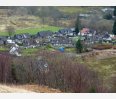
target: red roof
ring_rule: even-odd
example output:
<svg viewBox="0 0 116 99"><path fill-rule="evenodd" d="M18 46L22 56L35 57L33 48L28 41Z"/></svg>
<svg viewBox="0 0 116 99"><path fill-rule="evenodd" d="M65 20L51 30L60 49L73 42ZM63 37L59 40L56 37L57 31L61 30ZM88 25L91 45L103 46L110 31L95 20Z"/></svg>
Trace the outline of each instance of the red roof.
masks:
<svg viewBox="0 0 116 99"><path fill-rule="evenodd" d="M79 32L82 33L88 33L89 31L89 29L88 28L84 28Z"/></svg>

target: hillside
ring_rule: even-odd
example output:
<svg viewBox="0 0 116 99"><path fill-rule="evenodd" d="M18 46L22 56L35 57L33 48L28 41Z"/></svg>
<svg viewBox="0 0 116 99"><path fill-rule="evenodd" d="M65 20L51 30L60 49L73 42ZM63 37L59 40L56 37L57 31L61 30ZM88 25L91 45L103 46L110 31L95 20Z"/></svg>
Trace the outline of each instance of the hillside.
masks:
<svg viewBox="0 0 116 99"><path fill-rule="evenodd" d="M55 31L60 28L56 28L58 27L74 27L76 18L77 18L77 14L90 14L91 16L89 18L85 19L86 18L82 19L81 18L81 22L82 26L93 27L89 24L92 24L94 18L94 22L96 25L99 24L103 25L103 27L105 27L104 24L107 20L103 20L99 19L102 18L104 14L101 10L102 8L106 8L104 7L83 7L79 6L75 7L69 6L71 7L65 6L66 7L61 6L57 7L31 7L27 6L29 7L0 7L0 35L5 35L7 34L6 31L7 26L11 26L15 28L17 34L18 33L29 32L33 31L32 34L33 34L39 31L40 30L51 30ZM107 21L109 22L107 23L109 31L111 31L110 27L108 26L112 26L112 19L111 21ZM22 31L22 29L30 29L27 31ZM45 28L43 28L47 26L49 27ZM40 29L38 31L37 27L38 28ZM98 28L98 26L95 27ZM37 30L35 31L36 28ZM52 27L53 25L53 29ZM55 26L55 30L54 28Z"/></svg>

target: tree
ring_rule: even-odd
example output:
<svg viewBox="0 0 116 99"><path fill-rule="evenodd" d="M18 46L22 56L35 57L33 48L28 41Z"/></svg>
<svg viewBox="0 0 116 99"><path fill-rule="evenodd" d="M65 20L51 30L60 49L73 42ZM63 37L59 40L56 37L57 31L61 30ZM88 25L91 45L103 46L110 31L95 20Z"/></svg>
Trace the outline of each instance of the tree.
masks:
<svg viewBox="0 0 116 99"><path fill-rule="evenodd" d="M83 47L83 46L80 39L76 42L76 47L77 53L82 53Z"/></svg>
<svg viewBox="0 0 116 99"><path fill-rule="evenodd" d="M76 35L78 34L81 27L79 17L78 15L75 25L75 29Z"/></svg>
<svg viewBox="0 0 116 99"><path fill-rule="evenodd" d="M112 31L115 36L116 34L116 20L114 21L113 30Z"/></svg>
<svg viewBox="0 0 116 99"><path fill-rule="evenodd" d="M104 15L103 18L109 20L113 19L112 18L112 15L109 13L108 13Z"/></svg>
<svg viewBox="0 0 116 99"><path fill-rule="evenodd" d="M114 12L113 13L115 17L116 15L116 5L114 8Z"/></svg>
<svg viewBox="0 0 116 99"><path fill-rule="evenodd" d="M9 36L13 36L11 35L15 34L15 28L11 26L7 26L6 29L8 33Z"/></svg>

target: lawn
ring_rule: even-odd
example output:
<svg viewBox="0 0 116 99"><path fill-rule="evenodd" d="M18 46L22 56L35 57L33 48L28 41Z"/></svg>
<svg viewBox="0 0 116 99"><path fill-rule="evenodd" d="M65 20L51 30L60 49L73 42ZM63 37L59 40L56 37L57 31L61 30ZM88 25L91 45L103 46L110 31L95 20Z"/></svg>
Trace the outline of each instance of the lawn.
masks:
<svg viewBox="0 0 116 99"><path fill-rule="evenodd" d="M82 7L59 7L59 10L62 12L71 14L76 13L82 13L87 12L87 9L86 9Z"/></svg>
<svg viewBox="0 0 116 99"><path fill-rule="evenodd" d="M37 48L33 48L23 49L21 50L21 54L24 56L29 56L37 54L37 52L44 50L49 51L54 51L55 49L51 47L44 46Z"/></svg>
<svg viewBox="0 0 116 99"><path fill-rule="evenodd" d="M0 52L7 51L8 51L8 48L1 46L0 47Z"/></svg>
<svg viewBox="0 0 116 99"><path fill-rule="evenodd" d="M37 48L29 48L27 49L23 49L21 52L22 55L25 56L29 56L33 55L40 50Z"/></svg>
<svg viewBox="0 0 116 99"><path fill-rule="evenodd" d="M50 30L54 32L59 30L60 28L61 30L61 27L49 26L46 25L44 26L40 28L41 27L36 28L32 28L24 29L16 30L16 34L20 34L25 33L35 34L40 31L43 31ZM3 36L7 36L9 34L6 32L0 32L0 35Z"/></svg>

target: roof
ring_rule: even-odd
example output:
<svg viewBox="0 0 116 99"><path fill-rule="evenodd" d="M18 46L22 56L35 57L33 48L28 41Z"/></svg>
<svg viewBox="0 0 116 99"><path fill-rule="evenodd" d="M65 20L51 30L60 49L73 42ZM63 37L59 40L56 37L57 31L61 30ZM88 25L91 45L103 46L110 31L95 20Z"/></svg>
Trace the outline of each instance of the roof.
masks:
<svg viewBox="0 0 116 99"><path fill-rule="evenodd" d="M53 32L48 30L49 31L41 31L37 33L37 36L43 37L52 36L53 34Z"/></svg>
<svg viewBox="0 0 116 99"><path fill-rule="evenodd" d="M60 29L58 32L63 34L68 33L72 33L74 29L70 28L63 28L65 29Z"/></svg>
<svg viewBox="0 0 116 99"><path fill-rule="evenodd" d="M89 28L84 28L79 32L81 33L85 33L86 34L90 31Z"/></svg>
<svg viewBox="0 0 116 99"><path fill-rule="evenodd" d="M16 39L23 39L30 38L32 36L28 33L23 33L25 34L15 34L14 37Z"/></svg>
<svg viewBox="0 0 116 99"><path fill-rule="evenodd" d="M6 40L7 38L7 36L0 36L0 40Z"/></svg>

